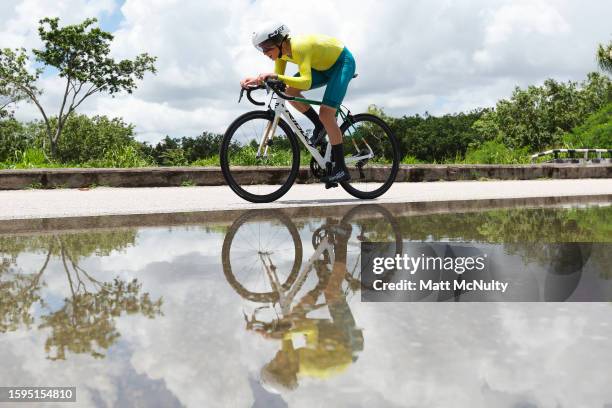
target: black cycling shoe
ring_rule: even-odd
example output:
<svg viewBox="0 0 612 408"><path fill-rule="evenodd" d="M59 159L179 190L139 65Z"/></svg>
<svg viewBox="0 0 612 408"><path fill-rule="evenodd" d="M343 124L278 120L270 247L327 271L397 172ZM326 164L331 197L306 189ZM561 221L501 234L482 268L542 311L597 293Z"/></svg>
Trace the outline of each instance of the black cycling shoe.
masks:
<svg viewBox="0 0 612 408"><path fill-rule="evenodd" d="M324 136L325 135L323 129L318 130L314 129L311 136L309 137L308 142L311 146L315 147L323 144Z"/></svg>
<svg viewBox="0 0 612 408"><path fill-rule="evenodd" d="M351 179L348 169L344 168L334 168L331 175L322 177L321 180L326 183L339 183L347 181Z"/></svg>
<svg viewBox="0 0 612 408"><path fill-rule="evenodd" d="M338 187L338 183L332 182L326 182L325 184L325 188L327 189L334 188Z"/></svg>

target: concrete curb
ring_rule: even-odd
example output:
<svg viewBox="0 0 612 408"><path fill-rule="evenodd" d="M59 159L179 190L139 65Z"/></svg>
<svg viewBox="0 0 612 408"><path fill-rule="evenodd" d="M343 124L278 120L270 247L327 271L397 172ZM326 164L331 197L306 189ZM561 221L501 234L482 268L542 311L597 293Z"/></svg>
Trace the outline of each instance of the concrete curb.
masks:
<svg viewBox="0 0 612 408"><path fill-rule="evenodd" d="M395 217L478 212L504 209L535 208L556 208L569 205L608 205L612 200L612 194L601 195L567 196L463 200L452 200L425 202L346 204L337 204L328 206L243 209L221 211L217 210L209 211L91 216L75 217L41 218L2 220L0 224L0 236L23 234L44 234L66 232L90 232L94 231L155 227L164 227L188 225L219 225L228 226L244 213L252 211L273 212L280 211L294 220L306 220L316 217L342 217L355 207L361 207L367 216L368 210L382 207L388 210Z"/></svg>
<svg viewBox="0 0 612 408"><path fill-rule="evenodd" d="M0 190L15 190L31 188L81 188L95 186L122 187L166 187L186 185L213 186L226 184L220 169L216 167L158 167L153 168L111 169L85 168L10 170L0 170ZM396 182L450 181L487 179L510 180L526 180L542 178L561 179L604 178L612 178L612 164L531 164L527 165L401 165ZM262 184L272 184L288 170L284 168L270 167L257 170ZM309 183L318 182L311 174L307 167L301 167L296 183ZM369 169L377 180L386 176L387 167L376 167ZM251 178L253 174L252 169L246 167L242 171ZM356 172L353 177L358 178Z"/></svg>

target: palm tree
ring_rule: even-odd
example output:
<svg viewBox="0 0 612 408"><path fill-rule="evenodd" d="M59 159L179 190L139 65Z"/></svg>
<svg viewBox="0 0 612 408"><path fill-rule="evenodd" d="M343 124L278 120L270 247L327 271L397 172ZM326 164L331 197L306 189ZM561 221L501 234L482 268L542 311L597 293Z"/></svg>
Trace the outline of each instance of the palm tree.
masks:
<svg viewBox="0 0 612 408"><path fill-rule="evenodd" d="M598 64L602 70L612 73L612 41L606 45L600 44L597 51L597 56L596 56Z"/></svg>

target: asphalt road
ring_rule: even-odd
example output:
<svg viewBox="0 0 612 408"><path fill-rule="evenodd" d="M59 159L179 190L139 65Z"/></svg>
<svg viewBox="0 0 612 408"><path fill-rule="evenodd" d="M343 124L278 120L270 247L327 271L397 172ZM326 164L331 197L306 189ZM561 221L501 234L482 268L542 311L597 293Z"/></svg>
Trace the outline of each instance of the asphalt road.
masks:
<svg viewBox="0 0 612 408"><path fill-rule="evenodd" d="M352 205L363 201L354 198L340 188L327 190L320 184L295 185L281 200L268 204L255 204L244 201L225 186L199 187L127 188L98 188L83 190L71 189L0 191L0 220L89 216L207 211L260 208L279 208L297 206ZM596 195L612 195L612 179L580 179L570 180L485 181L410 183L397 183L384 195L373 202L379 203L419 202L567 196Z"/></svg>

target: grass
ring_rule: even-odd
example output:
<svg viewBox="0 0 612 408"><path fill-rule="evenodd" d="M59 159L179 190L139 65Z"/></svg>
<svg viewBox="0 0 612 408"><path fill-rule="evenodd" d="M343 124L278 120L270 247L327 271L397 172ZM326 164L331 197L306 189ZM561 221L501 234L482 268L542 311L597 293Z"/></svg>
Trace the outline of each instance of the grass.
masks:
<svg viewBox="0 0 612 408"><path fill-rule="evenodd" d="M150 161L141 157L133 147L129 146L121 149L107 152L103 158L82 163L58 163L48 159L41 149L28 149L24 152L17 152L13 160L6 162L0 162L0 169L65 168L89 168L93 167L108 168L159 167ZM410 155L403 157L400 163L409 165L422 164L445 164L449 165L458 164L527 164L531 162L530 153L528 148L512 149L496 141L488 141L477 147L468 149L465 156L457 155L456 157L438 161L427 162ZM291 152L287 149L273 149L265 162L256 158L256 147L249 146L239 150L235 150L231 157L232 165L253 166L289 166L291 159ZM202 158L188 164L189 166L220 167L219 155ZM310 163L311 157L306 151L300 151L300 165L306 166ZM536 163L548 160L547 156L535 160ZM385 162L376 161L377 165Z"/></svg>
<svg viewBox="0 0 612 408"><path fill-rule="evenodd" d="M196 184L193 180L189 179L188 179L181 181L181 186L184 187L191 187L196 186Z"/></svg>

